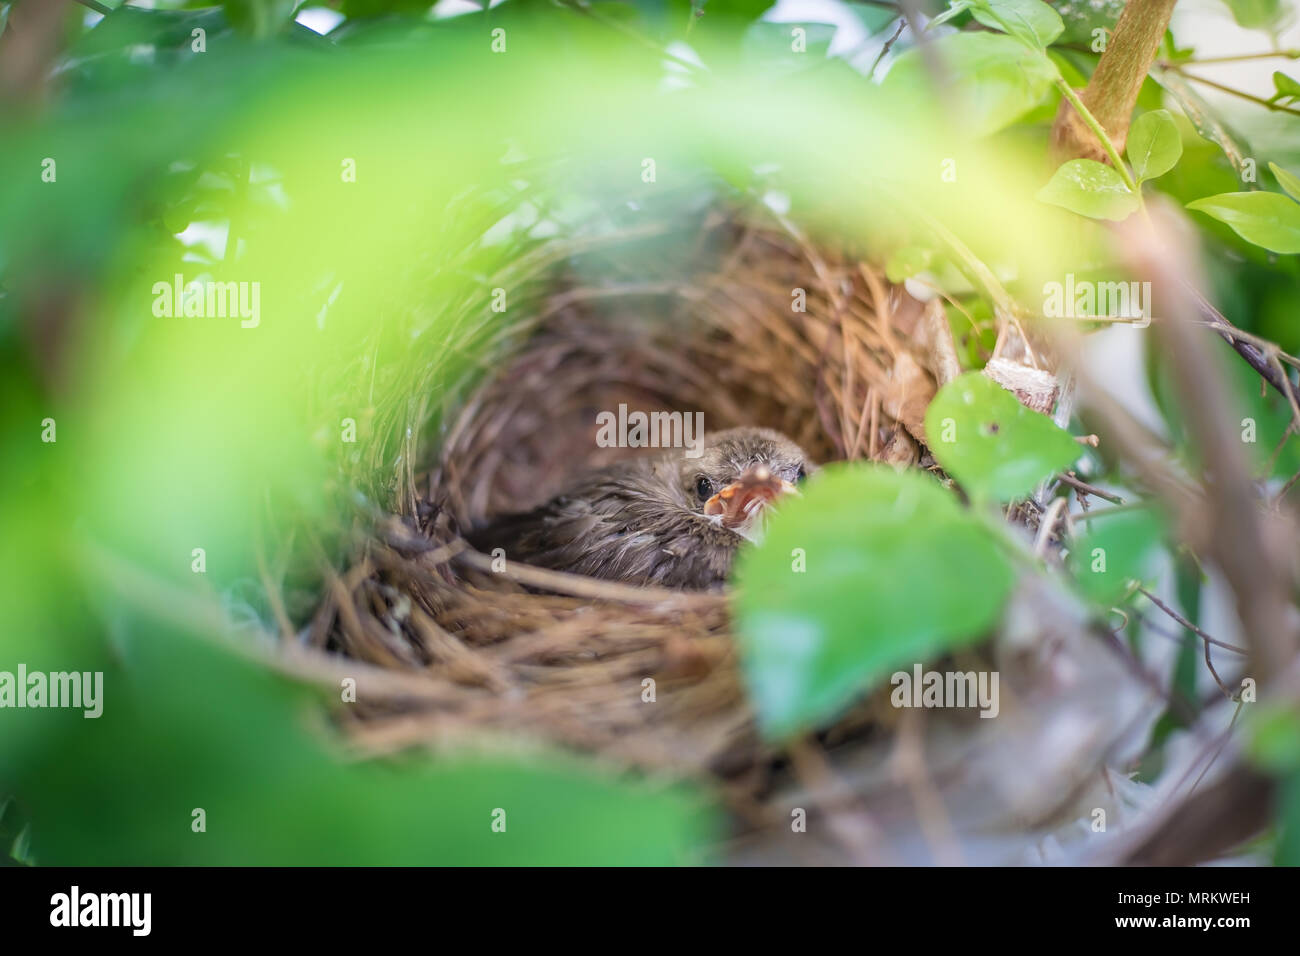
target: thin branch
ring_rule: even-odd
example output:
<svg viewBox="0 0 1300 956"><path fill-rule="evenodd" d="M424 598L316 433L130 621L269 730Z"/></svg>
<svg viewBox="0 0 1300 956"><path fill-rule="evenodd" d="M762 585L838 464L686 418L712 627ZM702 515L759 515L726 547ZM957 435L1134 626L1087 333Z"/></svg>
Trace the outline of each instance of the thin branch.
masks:
<svg viewBox="0 0 1300 956"><path fill-rule="evenodd" d="M1300 472L1291 476L1279 491L1274 500L1275 505L1279 505L1284 497L1297 482L1300 477Z"/></svg>
<svg viewBox="0 0 1300 956"><path fill-rule="evenodd" d="M907 20L900 17L897 28L893 34L886 42L875 59L867 75L867 79L872 79L877 68L881 62L888 53L901 34L902 30L907 26Z"/></svg>
<svg viewBox="0 0 1300 956"><path fill-rule="evenodd" d="M1172 68L1191 64L1196 65L1206 64L1229 63L1261 59L1280 58L1295 59L1300 58L1300 50L1292 49L1257 53L1206 57L1197 57L1175 61L1160 61L1161 67Z"/></svg>
<svg viewBox="0 0 1300 956"><path fill-rule="evenodd" d="M1189 73L1173 65L1170 70L1191 81L1213 88L1222 92L1256 104L1272 111L1282 112L1300 116L1300 109L1282 105L1252 94L1225 85L1201 76Z"/></svg>
<svg viewBox="0 0 1300 956"><path fill-rule="evenodd" d="M1157 597L1145 587L1139 587L1138 591L1148 598L1151 602L1182 626L1202 639L1207 645L1211 644L1243 655L1247 654L1247 649L1214 638Z"/></svg>
<svg viewBox="0 0 1300 956"><path fill-rule="evenodd" d="M1089 495L1103 499L1117 505L1124 505L1124 500L1119 496L1083 481L1069 472L1058 475L1058 480L1072 488L1082 495ZM1081 496L1081 505L1083 500Z"/></svg>
<svg viewBox="0 0 1300 956"><path fill-rule="evenodd" d="M1290 399L1290 387L1284 375L1270 363L1268 355L1257 343L1261 341L1240 329L1226 318L1187 280L1179 279L1184 290L1189 293L1197 310L1210 327L1229 343L1240 356L1283 397Z"/></svg>

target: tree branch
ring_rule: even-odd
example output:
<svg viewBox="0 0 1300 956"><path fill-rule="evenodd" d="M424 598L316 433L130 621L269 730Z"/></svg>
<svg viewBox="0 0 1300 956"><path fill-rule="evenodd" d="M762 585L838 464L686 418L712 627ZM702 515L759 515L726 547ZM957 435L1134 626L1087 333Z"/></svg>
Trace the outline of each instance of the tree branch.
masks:
<svg viewBox="0 0 1300 956"><path fill-rule="evenodd" d="M1169 22L1176 0L1130 0L1120 17L1112 36L1088 85L1081 95L1081 100L1106 131L1118 151L1123 152L1131 118L1140 88L1150 69ZM1060 161L1072 158L1088 158L1103 162L1108 159L1107 153L1098 139L1068 102L1062 102L1052 132L1052 151Z"/></svg>

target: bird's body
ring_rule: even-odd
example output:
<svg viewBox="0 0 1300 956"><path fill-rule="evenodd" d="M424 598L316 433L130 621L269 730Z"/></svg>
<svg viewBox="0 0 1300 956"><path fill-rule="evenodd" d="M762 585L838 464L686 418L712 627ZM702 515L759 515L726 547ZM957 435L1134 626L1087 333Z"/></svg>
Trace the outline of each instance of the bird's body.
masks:
<svg viewBox="0 0 1300 956"><path fill-rule="evenodd" d="M532 565L630 583L688 589L714 589L724 584L739 547L760 530L766 507L813 468L804 452L778 432L742 427L707 436L702 455L691 459L679 448L626 461L582 476L568 489L532 511L502 517L467 536L482 552L502 548L508 558Z"/></svg>

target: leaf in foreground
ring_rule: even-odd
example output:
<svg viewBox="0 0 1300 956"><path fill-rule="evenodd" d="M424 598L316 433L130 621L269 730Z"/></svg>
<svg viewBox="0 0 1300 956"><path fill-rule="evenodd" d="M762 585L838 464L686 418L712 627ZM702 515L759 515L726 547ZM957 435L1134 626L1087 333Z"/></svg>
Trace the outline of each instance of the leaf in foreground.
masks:
<svg viewBox="0 0 1300 956"><path fill-rule="evenodd" d="M804 495L788 502L776 516L762 545L741 555L734 607L739 630L745 675L765 736L779 739L829 722L851 701L893 672L979 638L996 622L1014 577L991 534L930 477L877 466L830 466L810 481Z"/></svg>
<svg viewBox="0 0 1300 956"><path fill-rule="evenodd" d="M941 37L931 43L950 74L958 101L960 120L974 136L989 135L1011 124L1044 101L1054 82L1055 67L1048 58L1012 37L987 32L967 33L963 32ZM887 75L883 85L889 95L907 96L917 90L931 89L932 80L919 50L914 47L900 55Z"/></svg>
<svg viewBox="0 0 1300 956"><path fill-rule="evenodd" d="M1060 15L1041 0L985 0L972 6L972 16L981 24L996 29L1003 30L1032 47L1043 50L1059 37L1064 30L1064 24Z"/></svg>
<svg viewBox="0 0 1300 956"><path fill-rule="evenodd" d="M929 448L941 465L973 497L1009 501L1028 495L1042 481L1070 466L1078 457L1081 449L1073 437L1046 416L1023 406L1014 395L979 372L971 372L954 379L938 392L926 412L925 427Z"/></svg>
<svg viewBox="0 0 1300 956"><path fill-rule="evenodd" d="M1094 520L1092 530L1080 535L1071 551L1068 563L1082 591L1101 608L1109 608L1123 597L1131 580L1143 578L1150 555L1160 546L1165 526L1160 516L1151 510L1138 509Z"/></svg>
<svg viewBox="0 0 1300 956"><path fill-rule="evenodd" d="M1270 162L1269 167L1281 187L1294 199L1300 202L1300 178L1274 163Z"/></svg>
<svg viewBox="0 0 1300 956"><path fill-rule="evenodd" d="M1138 198L1127 186L1117 171L1111 167L1092 160L1076 159L1065 162L1057 169L1048 183L1037 194L1038 199L1090 218L1123 221L1138 208Z"/></svg>

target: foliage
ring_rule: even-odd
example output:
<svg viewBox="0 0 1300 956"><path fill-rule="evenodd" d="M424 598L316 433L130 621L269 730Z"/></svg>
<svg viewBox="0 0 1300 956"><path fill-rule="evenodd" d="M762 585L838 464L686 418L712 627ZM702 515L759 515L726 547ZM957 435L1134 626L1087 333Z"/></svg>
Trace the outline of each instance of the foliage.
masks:
<svg viewBox="0 0 1300 956"><path fill-rule="evenodd" d="M1300 157L1257 155L1237 125L1264 101L1282 137L1297 141L1297 80L1280 70L1254 100L1206 102L1196 93L1195 52L1167 39L1120 153L1046 166L1051 119L1097 65L1092 42L1115 25L1120 3L957 0L930 20L924 48L889 8L857 5L866 61L838 47L832 24L776 22L764 0L533 5L514 1L447 18L420 0L345 0L322 29L292 0L71 10L41 108L24 102L0 115L0 516L9 546L0 561L8 620L0 667L103 669L114 701L101 720L26 712L0 734L0 856L35 863L686 862L714 830L700 794L615 779L576 759L439 762L416 756L359 766L340 759L320 694L267 673L275 610L260 597L257 540L270 512L309 528L372 515L404 448L404 369L435 361L448 382L485 363L485 344L459 326L510 262L593 223L643 225L638 212L669 189L699 203L782 196L809 235L847 238L887 263L888 276L942 291L966 370L931 402L923 425L939 476L856 466L830 467L775 518L763 544L744 553L732 599L749 687L764 733L778 741L823 728L897 669L971 646L992 635L1018 582L1032 574L1080 600L1094 623L1134 612L1144 587L1176 564L1178 601L1193 622L1210 578L1182 547L1150 488L1104 444L1096 453L979 372L1008 317L1038 318L1041 285L1069 273L1128 274L1095 221L1123 222L1160 196L1191 210L1219 306L1248 335L1299 348ZM1123 494L1130 507L1094 517L1060 544L1069 557L1048 575L995 513L1072 469ZM1288 402L1224 347L1225 381L1240 414L1259 428L1245 452L1262 486L1273 492L1300 466ZM263 327L159 321L151 309L156 281L180 273L222 281L261 278ZM1296 861L1300 808L1291 713L1250 728L1259 763L1286 780L1279 859ZM1196 469L1186 413L1172 396L1168 354L1149 348L1151 413L1179 468ZM1268 40L1287 25L1278 0L1226 0L1233 19ZM1195 636L1187 628L1168 683L1194 702L1205 685ZM311 578L337 545L324 530L279 570ZM364 455L325 439L345 416L362 422ZM0 52L13 38L14 5L0 3ZM190 573L191 549L203 545L212 562L205 577ZM58 443L36 443L46 417L59 421ZM657 160L658 185L638 179L645 157ZM206 807L209 833L190 830L193 808ZM495 807L507 809L507 833L490 830ZM213 612L199 623L174 611L181 605ZM1153 748L1178 726L1167 714Z"/></svg>
<svg viewBox="0 0 1300 956"><path fill-rule="evenodd" d="M845 705L894 670L980 638L995 621L1013 581L1012 570L988 531L930 478L877 467L831 467L811 481L804 497L784 508L761 547L747 555L737 571L736 615L743 635L747 672L765 732L778 738L831 721Z"/></svg>

